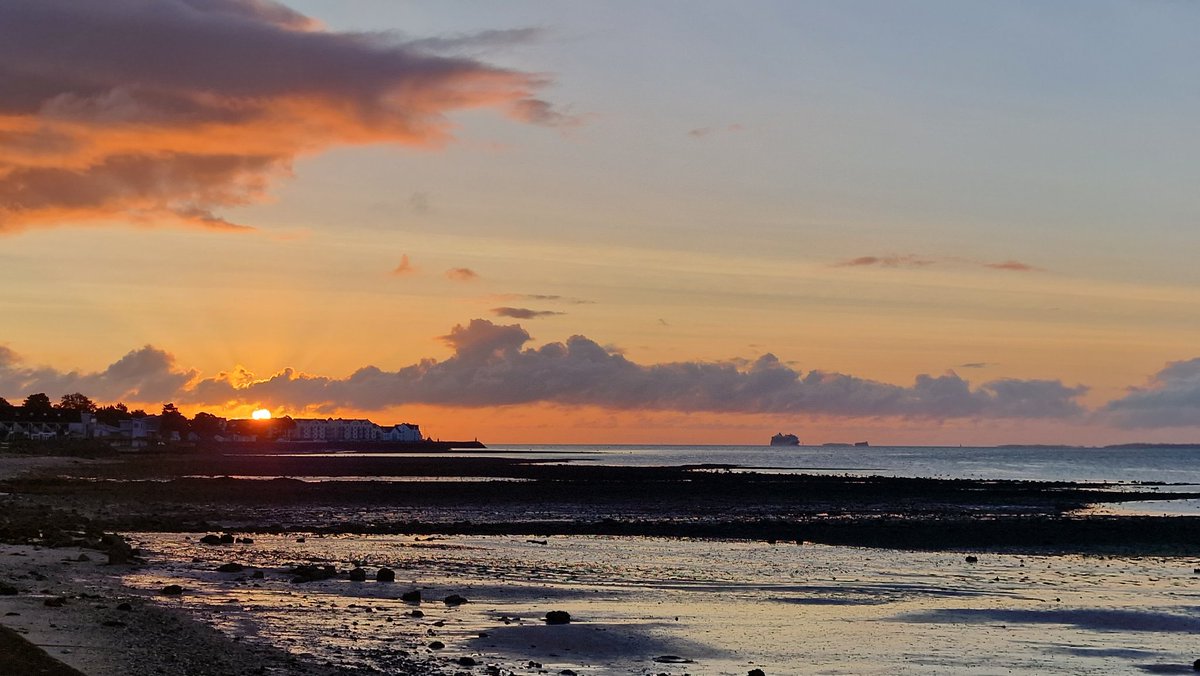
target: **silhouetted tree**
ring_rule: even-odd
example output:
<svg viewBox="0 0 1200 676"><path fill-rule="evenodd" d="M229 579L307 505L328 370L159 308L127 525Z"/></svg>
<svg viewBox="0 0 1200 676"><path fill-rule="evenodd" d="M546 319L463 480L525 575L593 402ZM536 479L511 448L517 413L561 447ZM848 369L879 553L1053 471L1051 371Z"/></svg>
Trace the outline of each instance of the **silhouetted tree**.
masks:
<svg viewBox="0 0 1200 676"><path fill-rule="evenodd" d="M191 421L190 426L191 430L195 433L202 439L211 439L224 431L226 420L217 416L204 412L198 412Z"/></svg>
<svg viewBox="0 0 1200 676"><path fill-rule="evenodd" d="M44 393L29 394L24 401L23 406L27 412L34 413L49 413L53 411L53 406L48 396Z"/></svg>
<svg viewBox="0 0 1200 676"><path fill-rule="evenodd" d="M173 403L168 403L163 406L159 423L160 434L164 436L168 436L172 433L177 433L182 436L186 434L188 430L188 419L181 413L180 413Z"/></svg>
<svg viewBox="0 0 1200 676"><path fill-rule="evenodd" d="M61 410L65 410L87 412L97 412L97 405L89 398L81 393L76 393L63 395L56 407Z"/></svg>
<svg viewBox="0 0 1200 676"><path fill-rule="evenodd" d="M97 421L103 424L115 427L120 425L120 421L129 419L132 417L126 406L122 403L116 403L118 404L105 406L97 409L96 414Z"/></svg>
<svg viewBox="0 0 1200 676"><path fill-rule="evenodd" d="M10 403L2 397L0 397L0 413L11 413L16 407Z"/></svg>

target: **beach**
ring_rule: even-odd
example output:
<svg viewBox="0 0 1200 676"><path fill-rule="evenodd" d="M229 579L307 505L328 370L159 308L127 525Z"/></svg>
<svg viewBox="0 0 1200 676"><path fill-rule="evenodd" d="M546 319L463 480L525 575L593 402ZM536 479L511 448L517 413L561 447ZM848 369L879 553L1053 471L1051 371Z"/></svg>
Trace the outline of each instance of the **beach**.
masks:
<svg viewBox="0 0 1200 676"><path fill-rule="evenodd" d="M916 673L1109 673L1113 670L1189 671L1200 554L1193 518L1082 516L1090 505L1127 501L1125 493L1070 483L762 475L712 467L581 467L497 458L331 458L182 456L68 458L2 457L4 515L0 578L19 592L0 599L1 623L83 674L300 674L575 673L579 674ZM137 561L109 566L104 534L119 532L136 551ZM566 612L571 622L548 624L549 612ZM376 579L386 567L395 581Z"/></svg>

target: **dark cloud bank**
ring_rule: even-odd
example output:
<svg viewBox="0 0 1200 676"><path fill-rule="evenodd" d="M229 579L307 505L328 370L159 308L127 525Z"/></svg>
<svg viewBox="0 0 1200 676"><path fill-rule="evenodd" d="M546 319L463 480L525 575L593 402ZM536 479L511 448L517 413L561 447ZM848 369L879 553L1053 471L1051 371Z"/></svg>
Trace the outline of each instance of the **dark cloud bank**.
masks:
<svg viewBox="0 0 1200 676"><path fill-rule="evenodd" d="M200 379L195 371L180 368L169 354L148 346L130 353L101 373L81 373L23 366L12 351L0 351L0 392L12 397L41 390L55 395L79 390L103 400L166 401L205 405L266 402L291 409L344 407L371 410L406 404L482 407L543 402L557 404L627 409L908 418L933 420L963 418L1071 418L1087 415L1076 400L1087 388L1049 380L994 380L975 387L956 374L917 376L912 386L903 387L838 373L795 370L769 354L749 362L686 362L640 365L584 336L534 347L525 328L476 319L442 337L454 354L442 361L427 359L391 373L369 365L342 379L303 374L287 369L267 379L255 380L243 372Z"/></svg>
<svg viewBox="0 0 1200 676"><path fill-rule="evenodd" d="M532 37L532 31L502 31L405 41L393 35L333 32L279 3L263 0L3 0L0 13L0 234L65 223L115 219L147 225L178 224L229 230L248 229L216 215L218 209L259 201L271 181L288 174L295 157L339 145L383 142L427 146L443 143L450 137L449 112L489 106L527 124L560 125L576 122L534 95L549 82L543 76L496 67L463 55Z"/></svg>

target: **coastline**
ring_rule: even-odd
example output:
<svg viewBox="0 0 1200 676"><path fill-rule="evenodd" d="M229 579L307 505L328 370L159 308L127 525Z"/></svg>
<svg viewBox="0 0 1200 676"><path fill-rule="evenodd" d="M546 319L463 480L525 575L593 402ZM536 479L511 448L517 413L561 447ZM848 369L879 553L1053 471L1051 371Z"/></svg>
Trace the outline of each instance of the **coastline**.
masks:
<svg viewBox="0 0 1200 676"><path fill-rule="evenodd" d="M1003 552L1058 556L1071 554L1175 558L1200 556L1200 518L1079 516L1076 510L1095 501L1121 502L1130 495L1062 482L927 480L875 477L785 476L727 472L723 467L585 467L495 458L356 458L200 457L179 455L82 458L0 456L0 579L20 592L1 599L0 622L87 676L167 673L206 676L235 673L282 673L320 676L379 673L368 667L330 666L267 644L224 633L200 620L184 599L156 594L158 582L129 584L148 570L135 565L107 565L99 536L106 532L154 534L158 542L190 543L191 576L217 567L221 562L266 555L257 548L200 547L197 534L235 531L274 543L292 541L288 533L306 533L312 538L391 536L492 537L537 544L549 537L601 536L755 542L788 547L817 543L892 551ZM449 658L409 646L386 673L439 674ZM500 631L493 642L518 652L525 637L545 634L545 626ZM607 627L633 646L659 645L616 627ZM297 462L304 462L317 480L278 477L299 474ZM267 571L268 582L286 583L285 572L277 566ZM580 651L600 649L589 640L564 644ZM404 618L387 600L388 617ZM49 599L63 599L62 606L44 605Z"/></svg>

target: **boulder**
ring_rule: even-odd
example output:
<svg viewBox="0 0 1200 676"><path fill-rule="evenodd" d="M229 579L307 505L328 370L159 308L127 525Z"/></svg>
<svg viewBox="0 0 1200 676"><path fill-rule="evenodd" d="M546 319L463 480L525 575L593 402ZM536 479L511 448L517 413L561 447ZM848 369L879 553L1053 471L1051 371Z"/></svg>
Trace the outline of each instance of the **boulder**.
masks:
<svg viewBox="0 0 1200 676"><path fill-rule="evenodd" d="M244 571L245 567L240 564L231 562L221 565L217 570L222 573L239 573Z"/></svg>
<svg viewBox="0 0 1200 676"><path fill-rule="evenodd" d="M546 613L545 618L545 622L550 625L559 625L571 623L571 617L569 613L565 611L551 611Z"/></svg>
<svg viewBox="0 0 1200 676"><path fill-rule="evenodd" d="M5 582L0 582L0 596L10 596L18 594L18 589L14 586Z"/></svg>
<svg viewBox="0 0 1200 676"><path fill-rule="evenodd" d="M433 650L440 650L445 648L445 644L440 641L434 640L429 643L428 647Z"/></svg>
<svg viewBox="0 0 1200 676"><path fill-rule="evenodd" d="M468 603L468 599L458 594L452 594L443 599L444 604L448 606L456 606Z"/></svg>
<svg viewBox="0 0 1200 676"><path fill-rule="evenodd" d="M965 562L968 563L976 563L978 562L978 558L973 555L969 555L965 557Z"/></svg>
<svg viewBox="0 0 1200 676"><path fill-rule="evenodd" d="M235 543L236 538L232 534L226 533L220 536L219 540L221 544L231 544Z"/></svg>
<svg viewBox="0 0 1200 676"><path fill-rule="evenodd" d="M461 666L470 667L477 665L476 660L468 656L462 656L455 661Z"/></svg>
<svg viewBox="0 0 1200 676"><path fill-rule="evenodd" d="M184 589L179 585L174 584L165 586L161 589L160 593L164 595L174 596L183 594Z"/></svg>
<svg viewBox="0 0 1200 676"><path fill-rule="evenodd" d="M349 580L359 582L367 581L367 573L362 567L357 567L349 572Z"/></svg>
<svg viewBox="0 0 1200 676"><path fill-rule="evenodd" d="M764 670L755 668L749 671L747 676L765 676Z"/></svg>
<svg viewBox="0 0 1200 676"><path fill-rule="evenodd" d="M65 605L65 598L57 597L46 598L43 604L44 606L49 607L61 607Z"/></svg>
<svg viewBox="0 0 1200 676"><path fill-rule="evenodd" d="M380 568L376 574L376 581L381 582L386 582L390 583L395 581L395 572L388 568Z"/></svg>
<svg viewBox="0 0 1200 676"><path fill-rule="evenodd" d="M320 566L309 564L303 564L294 567L289 573L293 576L292 583L304 583L329 579L337 575L336 567L327 564Z"/></svg>
<svg viewBox="0 0 1200 676"><path fill-rule="evenodd" d="M102 537L101 542L108 556L108 563L111 565L121 565L136 562L135 550L127 543L123 537L117 534L106 534Z"/></svg>
<svg viewBox="0 0 1200 676"><path fill-rule="evenodd" d="M401 601L408 603L421 603L421 592L418 590L412 590L401 595Z"/></svg>
<svg viewBox="0 0 1200 676"><path fill-rule="evenodd" d="M127 612L132 611L132 605L127 602L122 602L115 607L119 611Z"/></svg>
<svg viewBox="0 0 1200 676"><path fill-rule="evenodd" d="M221 539L219 535L209 534L204 536L199 540L202 544L211 545L217 545L221 544Z"/></svg>

